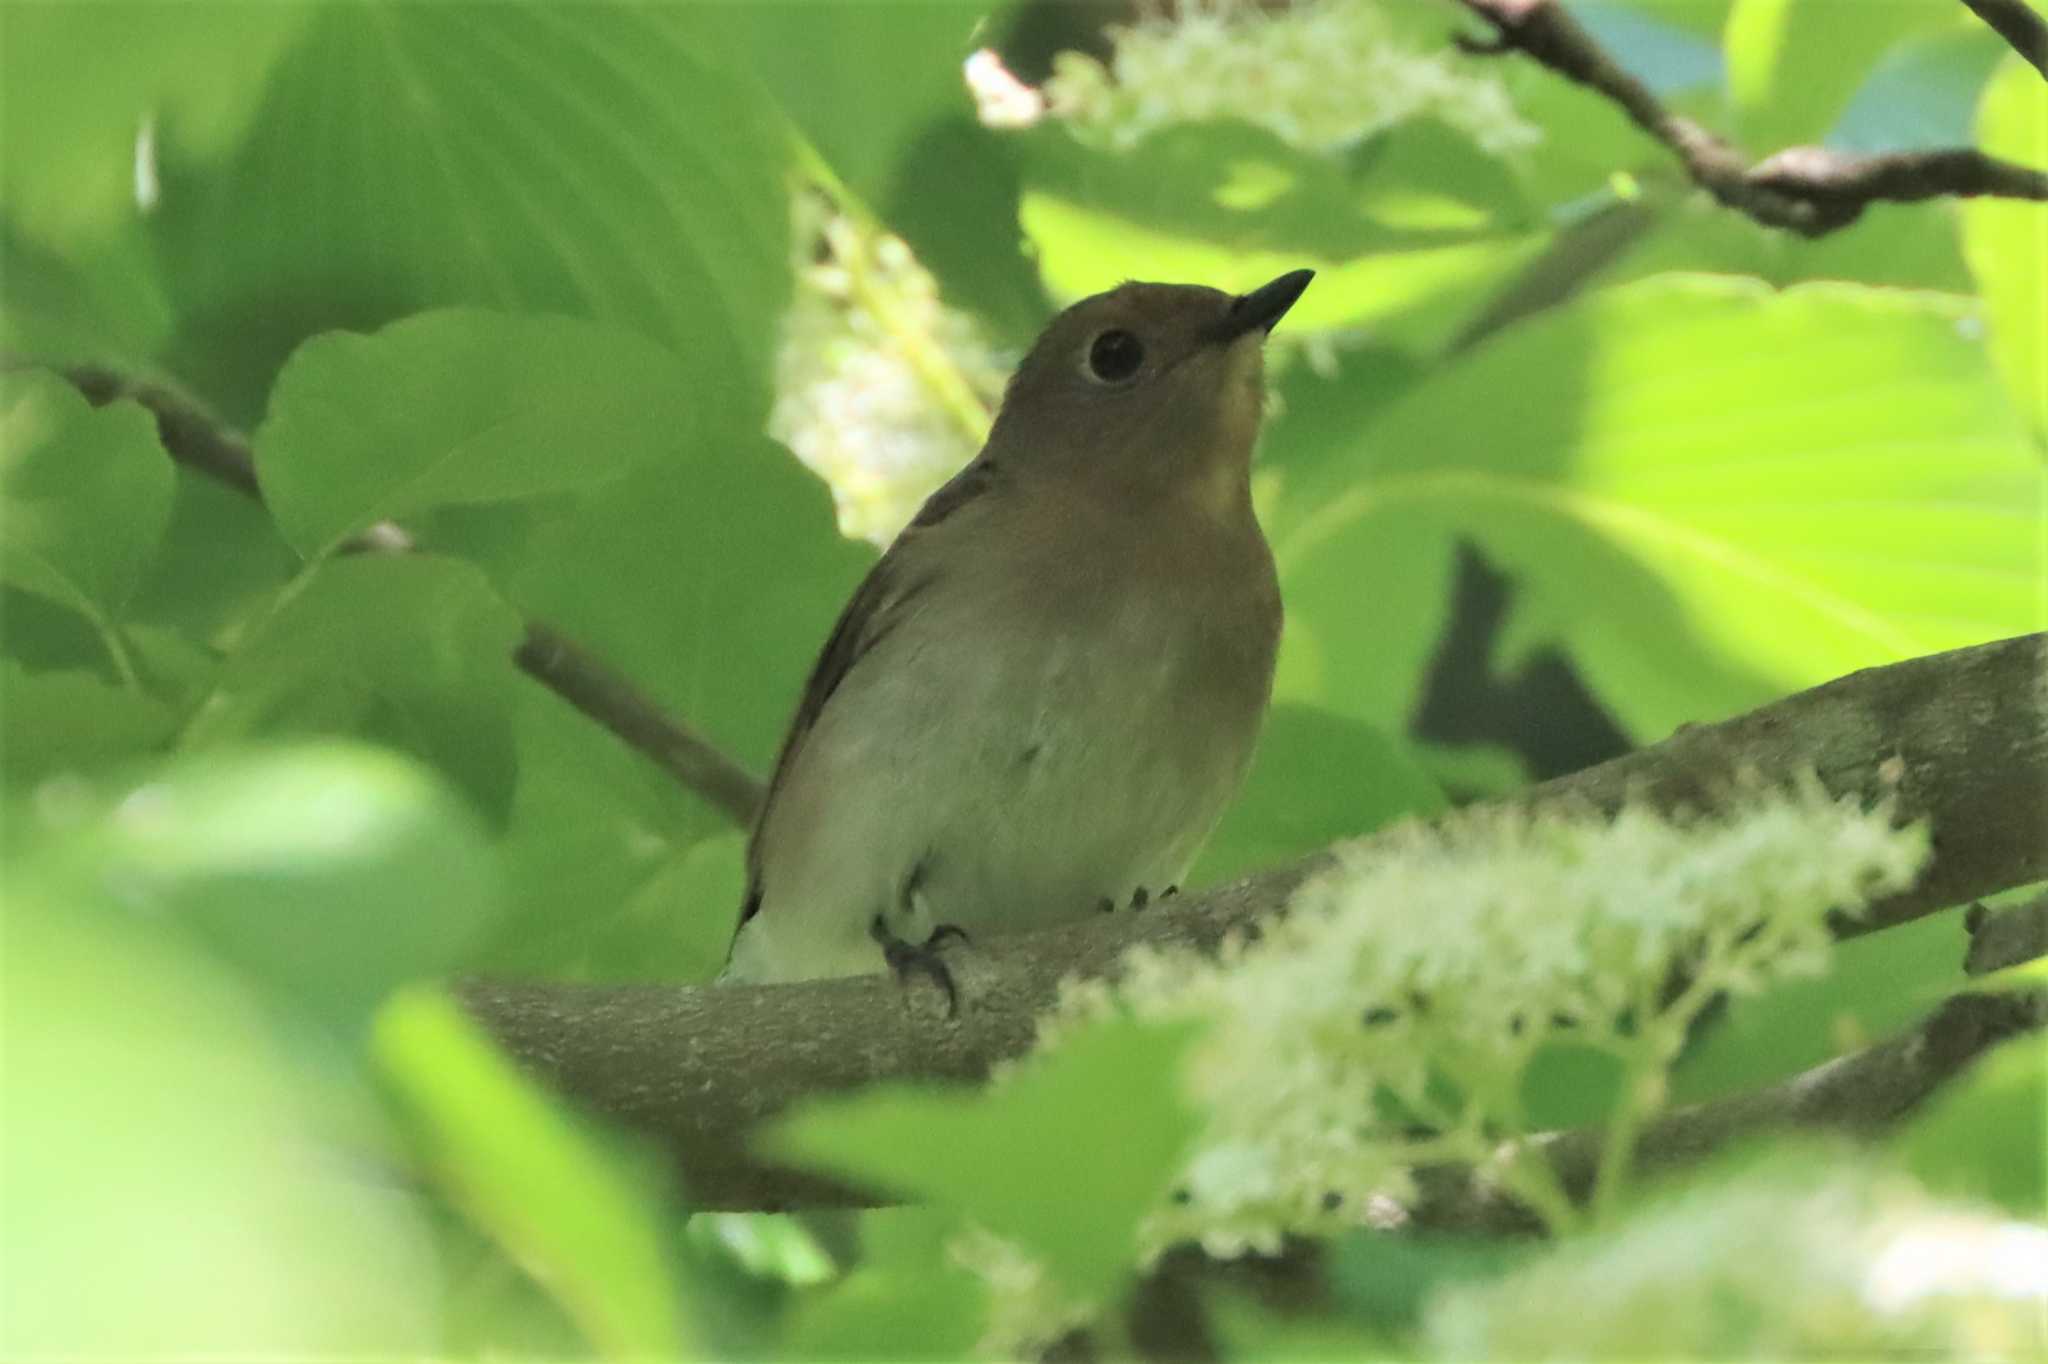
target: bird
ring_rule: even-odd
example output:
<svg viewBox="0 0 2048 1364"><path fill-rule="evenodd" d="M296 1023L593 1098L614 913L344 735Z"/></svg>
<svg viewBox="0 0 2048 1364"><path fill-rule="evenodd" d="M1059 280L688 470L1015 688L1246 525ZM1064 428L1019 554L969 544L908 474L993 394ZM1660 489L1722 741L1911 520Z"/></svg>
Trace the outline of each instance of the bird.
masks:
<svg viewBox="0 0 2048 1364"><path fill-rule="evenodd" d="M1263 342L1314 276L1303 268L1240 295L1198 285L1129 282L1071 305L1049 322L1010 379L982 450L927 501L858 585L822 648L783 741L747 847L745 897L722 979L760 984L923 968L956 998L937 948L949 937L1016 932L1171 895L1244 780L1270 698L1283 614L1275 563L1254 511L1249 470L1265 407Z"/></svg>

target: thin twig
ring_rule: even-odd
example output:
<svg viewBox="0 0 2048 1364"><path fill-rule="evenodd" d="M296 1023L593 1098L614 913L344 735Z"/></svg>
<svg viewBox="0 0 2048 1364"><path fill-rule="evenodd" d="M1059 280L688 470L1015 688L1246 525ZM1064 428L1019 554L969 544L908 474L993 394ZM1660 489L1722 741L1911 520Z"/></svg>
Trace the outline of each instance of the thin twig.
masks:
<svg viewBox="0 0 2048 1364"><path fill-rule="evenodd" d="M749 826L763 793L759 781L711 743L665 713L608 664L547 623L528 620L525 637L512 655L516 665L743 827ZM185 396L159 384L135 381L97 366L67 370L67 378L96 405L124 397L136 401L156 416L161 441L175 460L260 501L262 497L252 450L246 441ZM344 548L357 553L409 553L417 547L404 528L387 521L370 526Z"/></svg>
<svg viewBox="0 0 2048 1364"><path fill-rule="evenodd" d="M2048 78L2048 23L2024 0L1962 0L1968 7L2011 46L2014 51Z"/></svg>
<svg viewBox="0 0 2048 1364"><path fill-rule="evenodd" d="M1722 203L1763 224L1817 237L1850 225L1873 202L1910 202L1939 197L1993 196L2048 201L2048 174L1987 156L1972 149L1942 149L1857 156L1809 146L1786 148L1751 168L1742 152L1692 119L1667 110L1644 83L1622 68L1556 0L1457 0L1492 28L1487 38L1458 40L1460 48L1474 55L1489 56L1519 51L1568 79L1589 87L1621 108L1637 126L1675 153L1691 179Z"/></svg>

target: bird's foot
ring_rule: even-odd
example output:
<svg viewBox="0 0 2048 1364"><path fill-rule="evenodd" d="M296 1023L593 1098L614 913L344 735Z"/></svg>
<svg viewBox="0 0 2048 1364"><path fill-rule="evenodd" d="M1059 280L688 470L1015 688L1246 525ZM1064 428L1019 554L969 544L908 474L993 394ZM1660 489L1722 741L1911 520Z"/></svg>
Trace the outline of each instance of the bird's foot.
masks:
<svg viewBox="0 0 2048 1364"><path fill-rule="evenodd" d="M1156 901L1148 887L1139 886L1133 890L1128 906L1133 911L1142 910ZM1117 911L1117 906L1110 897L1104 896L1097 903L1098 912L1113 913ZM1157 903L1175 897L1179 892L1178 885L1169 885L1156 898Z"/></svg>
<svg viewBox="0 0 2048 1364"><path fill-rule="evenodd" d="M956 1016L958 1011L958 991L950 969L945 962L941 945L949 939L969 942L967 933L955 924L939 924L922 944L912 944L890 931L883 916L878 914L871 923L870 935L880 946L889 969L899 983L907 985L912 975L923 974L939 988L946 998L948 1019Z"/></svg>

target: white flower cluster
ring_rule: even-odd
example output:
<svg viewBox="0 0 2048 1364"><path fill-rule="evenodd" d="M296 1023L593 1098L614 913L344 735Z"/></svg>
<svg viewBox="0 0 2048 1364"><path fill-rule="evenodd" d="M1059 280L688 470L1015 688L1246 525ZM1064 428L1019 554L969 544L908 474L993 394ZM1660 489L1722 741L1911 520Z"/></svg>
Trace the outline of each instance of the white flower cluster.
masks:
<svg viewBox="0 0 2048 1364"><path fill-rule="evenodd" d="M1186 950L1132 952L1119 982L1070 985L1045 1032L1046 1042L1107 1014L1211 1023L1189 1054L1187 1085L1209 1124L1172 1197L1144 1229L1147 1254L1192 1237L1216 1255L1277 1248L1281 1236L1384 1221L1390 1201L1406 1198L1411 1167L1432 1160L1473 1161L1543 1211L1542 1161L1515 1159L1525 1067L1539 1045L1563 1039L1619 1056L1636 1092L1654 1101L1691 1018L1719 992L1753 993L1778 980L1821 970L1831 941L1825 917L1911 883L1927 853L1925 829L1896 827L1890 810L1832 799L1810 778L1792 791L1748 792L1736 813L1683 820L1633 805L1614 817L1470 811L1433 826L1410 825L1346 847L1254 941L1234 943L1214 959Z"/></svg>
<svg viewBox="0 0 2048 1364"><path fill-rule="evenodd" d="M1429 1353L1441 1358L1815 1358L1822 1357L2037 1358L2048 1345L2048 1229L1936 1201L1908 1181L1858 1164L1851 1153L1825 1152L1689 1190L1607 1236L1572 1242L1498 1282L1447 1291L1432 1302L1422 1322Z"/></svg>
<svg viewBox="0 0 2048 1364"><path fill-rule="evenodd" d="M1498 78L1403 42L1375 0L1300 0L1280 5L1253 0L1183 0L1171 10L1110 31L1114 50L1108 66L1081 53L1060 53L1044 92L1048 109L1086 138L1126 151L1165 126L1233 118L1266 128L1290 145L1314 152L1338 151L1416 115L1433 114L1470 134L1482 147L1499 153L1535 143L1540 133L1515 112Z"/></svg>
<svg viewBox="0 0 2048 1364"><path fill-rule="evenodd" d="M970 426L977 404L985 427L987 409L999 398L1008 367L967 316L942 304L935 281L898 237L864 230L805 192L796 198L792 232L799 254L795 295L783 319L769 434L788 446L833 489L842 533L885 545L906 524L927 495L975 454L981 442Z"/></svg>

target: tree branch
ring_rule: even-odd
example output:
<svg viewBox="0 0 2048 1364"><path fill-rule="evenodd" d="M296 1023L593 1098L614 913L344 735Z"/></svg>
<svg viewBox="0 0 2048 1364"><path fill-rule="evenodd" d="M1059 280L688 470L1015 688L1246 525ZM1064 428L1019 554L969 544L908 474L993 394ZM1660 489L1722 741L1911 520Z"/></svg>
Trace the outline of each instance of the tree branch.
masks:
<svg viewBox="0 0 2048 1364"><path fill-rule="evenodd" d="M1457 0L1491 26L1489 39L1460 39L1460 48L1477 56L1520 51L1559 74L1592 89L1620 107L1637 126L1675 153L1690 178L1719 201L1763 224L1818 237L1852 224L1873 201L1910 202L1945 196L1993 196L2048 201L2048 174L1984 155L1972 149L1943 149L1858 156L1807 145L1785 149L1751 168L1737 149L1693 120L1665 109L1644 83L1619 66L1555 0ZM1977 0L1992 7L2009 0Z"/></svg>
<svg viewBox="0 0 2048 1364"><path fill-rule="evenodd" d="M550 625L530 620L512 659L521 670L578 709L744 828L750 825L763 793L759 781L708 741L668 715L605 662ZM162 385L137 381L101 367L77 367L66 372L73 384L96 406L124 397L138 402L156 417L160 439L174 460L260 501L262 497L251 447L184 396ZM398 525L380 521L350 544L355 552L404 553L415 550L413 539Z"/></svg>
<svg viewBox="0 0 2048 1364"><path fill-rule="evenodd" d="M1962 0L1976 15L2003 38L2023 58L2048 78L2048 23L2024 0Z"/></svg>
<svg viewBox="0 0 2048 1364"><path fill-rule="evenodd" d="M764 1209L848 1200L853 1195L817 1179L756 1163L746 1150L747 1131L800 1099L890 1080L976 1082L998 1061L1022 1054L1064 977L1112 975L1124 950L1139 942L1209 948L1282 908L1298 884L1327 861L1321 855L1137 914L1104 915L1037 932L987 938L952 959L964 1001L956 1018L922 985L911 998L887 975L769 986L599 986L485 981L462 986L464 1000L514 1056L588 1108L664 1139L675 1153L691 1196L700 1207ZM1934 858L1920 883L1838 928L1847 935L1912 919L1985 893L2048 878L2048 710L2042 706L2048 635L2037 634L1862 671L1719 724L1687 727L1659 744L1501 801L1512 807L1613 810L1629 799L1695 810L1739 801L1744 776L1782 782L1810 770L1837 795L1893 796L1903 818L1927 818L1933 829ZM1844 1113L1845 1095L1823 1111Z"/></svg>

